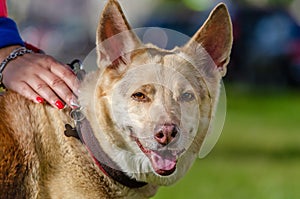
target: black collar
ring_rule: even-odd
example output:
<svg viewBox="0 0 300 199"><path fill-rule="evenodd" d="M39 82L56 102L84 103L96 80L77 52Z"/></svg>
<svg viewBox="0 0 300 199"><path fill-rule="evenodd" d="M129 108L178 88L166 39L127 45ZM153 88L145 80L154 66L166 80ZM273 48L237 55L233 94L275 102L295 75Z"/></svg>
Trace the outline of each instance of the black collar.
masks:
<svg viewBox="0 0 300 199"><path fill-rule="evenodd" d="M66 129L65 131L65 135L69 137L71 136L76 138L78 139L85 145L92 156L95 162L102 172L113 179L114 180L123 185L130 188L140 188L148 184L145 182L141 182L131 178L123 172L121 170L110 158L103 150L100 146L95 137L92 129L89 122L85 117L83 120L79 121L76 122L76 129L73 128L68 124L65 125ZM90 146L89 145L93 147L93 151L97 151L97 159L91 150Z"/></svg>

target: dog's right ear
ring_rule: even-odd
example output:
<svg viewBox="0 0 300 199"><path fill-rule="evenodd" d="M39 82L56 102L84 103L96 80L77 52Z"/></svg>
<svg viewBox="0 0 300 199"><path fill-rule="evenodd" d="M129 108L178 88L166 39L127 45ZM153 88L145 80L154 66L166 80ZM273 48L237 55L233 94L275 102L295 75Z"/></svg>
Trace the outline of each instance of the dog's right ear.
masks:
<svg viewBox="0 0 300 199"><path fill-rule="evenodd" d="M112 67L117 67L121 63L129 64L131 60L131 52L140 46L140 42L138 38L132 30L125 17L119 4L116 0L109 0L104 9L98 25L96 42L97 46L98 57L99 61L108 63Z"/></svg>

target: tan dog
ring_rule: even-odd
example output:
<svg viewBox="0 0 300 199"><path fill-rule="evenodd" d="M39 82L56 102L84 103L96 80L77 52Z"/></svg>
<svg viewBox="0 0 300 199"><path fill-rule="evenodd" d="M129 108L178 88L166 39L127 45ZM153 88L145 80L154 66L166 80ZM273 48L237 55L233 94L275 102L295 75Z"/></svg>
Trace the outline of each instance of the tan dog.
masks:
<svg viewBox="0 0 300 199"><path fill-rule="evenodd" d="M159 186L172 184L183 177L196 159L214 113L218 100L221 78L225 74L232 44L232 25L225 4L220 4L214 9L205 23L187 44L169 51L161 49L149 44L142 44L129 26L116 0L110 0L104 9L97 31L98 70L88 75L82 84L79 99L84 117L79 118L76 124L81 140L64 136L65 124L75 125L69 114L69 110L59 111L48 105L35 104L17 94L9 91L0 99L0 198L88 198L148 198L155 194Z"/></svg>

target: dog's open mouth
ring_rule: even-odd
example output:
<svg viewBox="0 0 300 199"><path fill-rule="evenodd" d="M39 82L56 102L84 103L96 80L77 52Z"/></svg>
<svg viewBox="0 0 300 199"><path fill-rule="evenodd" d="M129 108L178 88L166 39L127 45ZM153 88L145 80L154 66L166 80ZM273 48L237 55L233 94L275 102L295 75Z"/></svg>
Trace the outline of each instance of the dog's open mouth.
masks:
<svg viewBox="0 0 300 199"><path fill-rule="evenodd" d="M162 176L166 176L170 175L176 170L177 158L179 154L178 152L166 149L162 150L152 150L144 148L140 141L136 137L136 142L139 147L141 150L149 159L155 172L160 175Z"/></svg>

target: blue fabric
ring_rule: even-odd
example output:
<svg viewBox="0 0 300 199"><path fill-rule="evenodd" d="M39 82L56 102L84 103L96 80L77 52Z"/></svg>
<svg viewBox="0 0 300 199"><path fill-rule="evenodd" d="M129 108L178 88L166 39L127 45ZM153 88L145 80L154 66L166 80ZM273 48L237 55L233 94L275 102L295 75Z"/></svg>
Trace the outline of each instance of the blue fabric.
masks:
<svg viewBox="0 0 300 199"><path fill-rule="evenodd" d="M24 43L19 34L16 23L11 19L9 18L4 17L0 17L0 48L1 48L12 45L19 45L24 46Z"/></svg>

